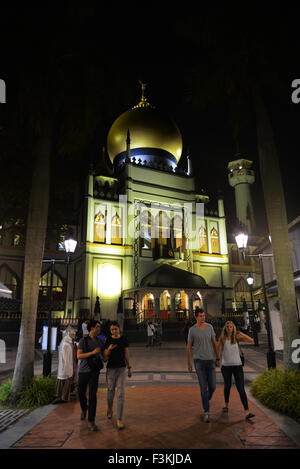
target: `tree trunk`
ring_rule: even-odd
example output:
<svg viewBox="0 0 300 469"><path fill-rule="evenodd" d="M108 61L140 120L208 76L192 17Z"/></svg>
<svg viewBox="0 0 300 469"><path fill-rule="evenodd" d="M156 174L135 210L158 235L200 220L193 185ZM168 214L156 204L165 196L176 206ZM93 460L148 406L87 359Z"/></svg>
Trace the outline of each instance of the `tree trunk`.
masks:
<svg viewBox="0 0 300 469"><path fill-rule="evenodd" d="M287 223L286 207L278 158L271 124L257 84L255 82L252 86L255 106L259 157L260 165L260 170L265 202L268 224L272 242L272 247L277 280L281 320L282 320L284 344L284 364L285 368L297 368L297 365L293 363L291 357L293 350L291 346L294 339L299 337L297 317L297 312L291 247Z"/></svg>
<svg viewBox="0 0 300 469"><path fill-rule="evenodd" d="M34 375L34 365L35 343L36 324L39 288L47 225L49 197L51 140L49 126L38 141L35 149L36 153L36 162L32 180L32 185L29 204L27 223L23 288L23 297L22 316L17 354L12 384L12 401L16 400L19 393L30 381Z"/></svg>

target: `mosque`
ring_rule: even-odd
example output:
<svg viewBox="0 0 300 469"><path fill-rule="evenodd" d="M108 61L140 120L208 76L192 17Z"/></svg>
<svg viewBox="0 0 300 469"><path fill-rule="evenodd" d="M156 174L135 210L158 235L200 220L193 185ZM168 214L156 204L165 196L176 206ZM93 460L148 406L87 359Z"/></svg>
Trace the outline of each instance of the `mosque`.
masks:
<svg viewBox="0 0 300 469"><path fill-rule="evenodd" d="M165 320L189 318L196 306L202 306L209 315L215 316L238 307L242 300L250 301L250 291L245 278L250 272L256 283L260 284L260 269L251 259L244 263L227 226L223 198L219 193L213 201L205 192L197 193L190 155L183 155L183 140L180 130L172 118L150 104L146 96L146 85L142 84L142 95L139 103L119 116L112 124L107 137L107 154L113 166L113 172L90 170L86 180L84 196L81 203L80 218L76 231L78 244L66 277L65 266L56 263L54 277L54 298L64 298L64 306L55 308L57 315L77 317L89 317L93 315L97 297L100 301L101 313L105 318L114 319L120 310L129 315L133 313L138 321L155 316ZM250 188L255 179L250 161L237 154L236 159L228 164L228 182L235 190L237 220L251 233L255 229ZM24 248L16 243L9 250L3 241L0 247L0 279L13 293L14 298L20 297ZM43 265L40 289L41 296L49 294L49 266ZM186 159L186 165L177 165L182 157ZM251 251L255 249L256 242L246 248ZM59 255L51 250L45 257Z"/></svg>
<svg viewBox="0 0 300 469"><path fill-rule="evenodd" d="M98 296L105 315L114 318L120 305L124 312L134 311L137 318L159 317L163 320L187 317L198 306L204 307L208 314L215 315L232 308L232 303L250 295L243 275L250 270L259 276L259 271L251 262L243 268L236 245L227 241L226 220L222 195L213 201L204 193L197 193L190 157L186 155L186 169L179 169L178 163L182 157L183 141L179 128L173 120L148 102L145 93L145 85L142 83L142 96L138 104L122 114L113 123L107 136L107 152L114 169L113 175L89 174L82 209L83 224L81 234L81 253L74 266L71 282L76 293L68 295L74 300L68 306L77 315L91 312ZM255 181L250 161L241 158L228 165L230 184L236 188L237 214L250 233L254 224L250 190L250 184ZM231 255L238 266L237 273L231 270ZM237 283L236 298L233 290Z"/></svg>

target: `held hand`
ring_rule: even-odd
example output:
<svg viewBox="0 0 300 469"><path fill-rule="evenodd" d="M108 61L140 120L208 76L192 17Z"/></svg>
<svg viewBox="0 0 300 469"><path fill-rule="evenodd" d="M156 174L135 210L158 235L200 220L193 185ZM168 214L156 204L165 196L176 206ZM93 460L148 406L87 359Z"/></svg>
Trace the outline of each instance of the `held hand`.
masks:
<svg viewBox="0 0 300 469"><path fill-rule="evenodd" d="M92 353L93 355L101 352L101 349L98 347L94 349Z"/></svg>
<svg viewBox="0 0 300 469"><path fill-rule="evenodd" d="M215 363L217 367L220 367L220 359L216 359Z"/></svg>
<svg viewBox="0 0 300 469"><path fill-rule="evenodd" d="M131 369L132 368L128 369L128 376L129 378L132 377L132 373Z"/></svg>
<svg viewBox="0 0 300 469"><path fill-rule="evenodd" d="M118 344L110 344L108 348L108 350L109 352L118 346L116 345Z"/></svg>
<svg viewBox="0 0 300 469"><path fill-rule="evenodd" d="M193 371L192 366L191 364L188 364L188 371L191 372Z"/></svg>

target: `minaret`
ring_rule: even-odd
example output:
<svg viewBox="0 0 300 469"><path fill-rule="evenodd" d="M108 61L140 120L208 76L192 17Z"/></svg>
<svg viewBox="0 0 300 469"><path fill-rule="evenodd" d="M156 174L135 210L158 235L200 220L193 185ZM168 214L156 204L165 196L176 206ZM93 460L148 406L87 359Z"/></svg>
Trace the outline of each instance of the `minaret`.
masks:
<svg viewBox="0 0 300 469"><path fill-rule="evenodd" d="M193 175L192 161L191 160L190 155L190 151L188 147L187 158L187 175L189 176Z"/></svg>
<svg viewBox="0 0 300 469"><path fill-rule="evenodd" d="M130 137L130 133L129 128L127 132L126 145L126 161L125 159L126 163L132 162L131 161L131 151L130 144L131 142Z"/></svg>
<svg viewBox="0 0 300 469"><path fill-rule="evenodd" d="M249 160L243 159L241 153L236 154L237 159L229 163L227 167L229 171L228 177L230 185L235 188L236 214L239 223L246 228L249 234L253 233L255 225L253 207L250 189L250 185L255 182L255 177L254 172L251 168L253 162Z"/></svg>

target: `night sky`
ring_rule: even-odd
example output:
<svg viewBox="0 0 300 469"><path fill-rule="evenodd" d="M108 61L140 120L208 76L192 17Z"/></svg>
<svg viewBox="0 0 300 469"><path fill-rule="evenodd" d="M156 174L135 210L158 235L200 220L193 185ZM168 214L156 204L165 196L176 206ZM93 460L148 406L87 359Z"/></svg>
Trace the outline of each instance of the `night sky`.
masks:
<svg viewBox="0 0 300 469"><path fill-rule="evenodd" d="M225 208L229 221L234 219L234 189L229 186L226 169L228 162L235 158L236 144L228 118L228 107L225 101L214 102L202 109L194 109L186 100L186 73L196 63L201 67L202 58L197 45L180 33L181 26L193 16L193 12L171 12L163 16L161 11L152 8L137 10L138 16L134 17L129 9L105 11L98 5L95 15L85 11L86 17L81 17L77 10L79 2L69 2L70 8L75 7L70 21L64 22L64 11L62 6L32 7L28 4L22 9L7 6L3 7L0 21L1 29L2 60L0 66L0 78L6 79L8 107L10 94L14 93L15 79L12 75L12 70L16 70L19 61L24 63L24 44L29 44L36 56L36 67L43 52L43 43L56 29L70 30L70 36L76 35L88 44L88 54L105 70L112 70L124 79L124 95L120 97L114 87L109 87L104 91L111 97L112 107L104 116L104 120L95 133L92 144L94 156L106 141L107 133L114 119L139 101L140 95L139 78L148 83L146 94L152 104L170 113L180 128L183 138L185 156L189 147L198 188L202 188L212 196L221 188L225 197ZM276 15L276 25L281 17L289 33L284 64L278 63L278 76L279 88L270 78L270 85L264 84L264 97L272 123L279 157L286 200L288 222L299 215L298 173L300 144L299 139L300 104L293 104L291 100L291 81L300 77L300 42L298 36L297 11L274 7L266 16L265 32L266 38L276 33L271 14ZM252 188L256 220L261 234L268 233L259 173L255 123L254 118L248 127L241 130L239 138L240 151L246 159L253 160L256 181ZM232 24L232 35L238 21L247 21L248 15L244 7L239 19L234 18L228 11ZM201 22L207 11L203 11L199 15L199 32L201 29Z"/></svg>

